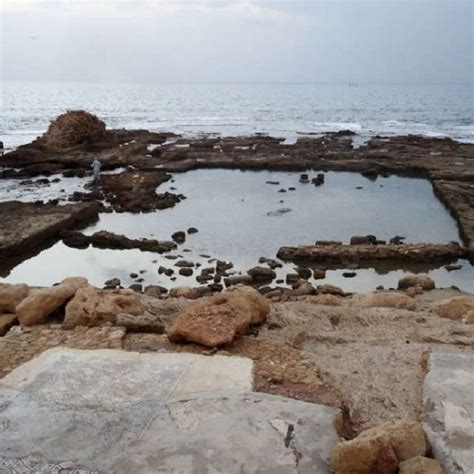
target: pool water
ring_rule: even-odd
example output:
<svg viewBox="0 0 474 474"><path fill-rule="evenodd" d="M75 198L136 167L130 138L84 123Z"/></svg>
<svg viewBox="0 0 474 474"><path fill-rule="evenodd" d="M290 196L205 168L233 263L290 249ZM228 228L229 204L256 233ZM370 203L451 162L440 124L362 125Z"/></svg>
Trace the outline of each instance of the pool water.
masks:
<svg viewBox="0 0 474 474"><path fill-rule="evenodd" d="M200 232L187 236L187 241L172 253L207 267L209 257L234 262L234 272L244 272L257 264L260 257L275 258L279 247L286 245L310 244L323 239L348 241L352 235L374 234L380 239L387 240L396 235L405 236L407 242L447 243L460 240L456 222L434 195L429 180L393 177L370 180L357 173L329 172L325 174L325 184L319 187L300 183L298 173L286 172L219 170L199 170L175 175L173 180L158 188L159 192L169 191L183 194L188 198L172 208L145 214L113 213L102 214L98 222L83 231L89 235L103 229L132 238L154 238L167 241L175 231L196 227ZM146 271L139 276L145 284L159 284L165 286L187 285L200 286L194 277L178 276L175 282L157 272L158 266L173 267L175 262L160 255L136 250L72 249L59 242L11 269L0 270L3 280L42 285L49 285L67 276L82 275L100 287L108 278L119 277L124 286L136 281L128 274ZM381 285L393 288L408 268L387 269L358 268L356 278L342 277L343 269L329 270L325 280L311 281L316 284L331 283L350 291L370 291ZM455 285L466 291L474 291L474 270L468 261L463 261L461 270L449 272L443 267L410 268L410 271L428 271L441 287ZM281 279L296 266L288 262L276 272ZM310 178L317 173L310 172Z"/></svg>

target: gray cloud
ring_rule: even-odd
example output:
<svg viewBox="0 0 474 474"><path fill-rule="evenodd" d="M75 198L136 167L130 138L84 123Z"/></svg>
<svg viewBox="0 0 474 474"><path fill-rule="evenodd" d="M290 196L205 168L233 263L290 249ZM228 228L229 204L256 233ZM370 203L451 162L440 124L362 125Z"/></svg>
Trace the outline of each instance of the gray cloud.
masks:
<svg viewBox="0 0 474 474"><path fill-rule="evenodd" d="M179 1L129 0L104 2L94 1L3 0L1 9L2 31L2 80L157 81L171 82L205 81L388 82L470 82L473 74L473 10L471 1L348 1L335 0L323 2L281 1Z"/></svg>

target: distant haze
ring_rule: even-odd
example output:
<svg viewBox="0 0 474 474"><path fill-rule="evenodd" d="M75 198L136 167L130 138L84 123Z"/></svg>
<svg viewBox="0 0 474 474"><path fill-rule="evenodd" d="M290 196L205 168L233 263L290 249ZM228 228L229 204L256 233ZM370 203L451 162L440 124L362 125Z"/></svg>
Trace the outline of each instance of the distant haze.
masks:
<svg viewBox="0 0 474 474"><path fill-rule="evenodd" d="M352 1L348 0L316 1L208 1L110 0L96 1L0 0L1 24L1 80L50 81L151 82L373 82L382 83L405 82L427 83L454 82L473 82L473 1L446 0Z"/></svg>

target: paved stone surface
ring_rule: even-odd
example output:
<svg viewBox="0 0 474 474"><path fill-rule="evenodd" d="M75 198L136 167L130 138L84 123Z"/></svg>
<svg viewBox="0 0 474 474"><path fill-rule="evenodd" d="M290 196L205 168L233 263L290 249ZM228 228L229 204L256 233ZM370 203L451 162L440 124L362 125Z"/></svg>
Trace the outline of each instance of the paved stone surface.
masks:
<svg viewBox="0 0 474 474"><path fill-rule="evenodd" d="M474 473L474 355L447 353L431 353L429 361L429 372L425 378L423 394L424 412L424 427L430 441L435 458L440 462L448 474Z"/></svg>
<svg viewBox="0 0 474 474"><path fill-rule="evenodd" d="M33 466L36 471L54 472L63 469L80 469L84 472L148 473L152 472L205 473L276 472L329 473L329 460L338 440L335 427L339 421L339 411L333 408L248 391L252 364L247 358L208 357L185 354L143 354L114 351L80 351L66 350L51 350L14 371L0 382L0 470L14 466L21 473Z"/></svg>
<svg viewBox="0 0 474 474"><path fill-rule="evenodd" d="M190 354L148 354L115 350L102 350L86 351L71 349L58 348L44 352L38 357L19 367L0 381L0 390L8 388L18 390L49 402L74 407L94 407L99 406L106 409L114 409L120 406L126 406L145 401L165 401L205 391L233 389L252 390L252 361L246 358L221 356L209 357Z"/></svg>

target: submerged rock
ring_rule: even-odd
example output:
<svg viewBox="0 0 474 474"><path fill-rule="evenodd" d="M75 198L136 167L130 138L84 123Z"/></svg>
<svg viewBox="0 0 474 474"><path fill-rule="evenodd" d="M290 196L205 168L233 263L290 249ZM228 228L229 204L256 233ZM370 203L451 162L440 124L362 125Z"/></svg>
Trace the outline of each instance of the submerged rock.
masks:
<svg viewBox="0 0 474 474"><path fill-rule="evenodd" d="M276 273L271 269L266 267L257 266L252 268L247 271L247 274L251 276L253 280L253 281L258 282L267 281L271 281L276 277Z"/></svg>
<svg viewBox="0 0 474 474"><path fill-rule="evenodd" d="M184 231L180 231L173 233L171 237L173 241L179 244L180 244L184 243L186 239L186 235Z"/></svg>
<svg viewBox="0 0 474 474"><path fill-rule="evenodd" d="M249 287L238 287L221 294L210 298L204 302L193 306L179 316L168 332L169 339L176 342L183 341L195 342L210 347L214 347L231 342L237 335L245 333L251 324L259 324L265 321L270 310L268 301L255 290Z"/></svg>

